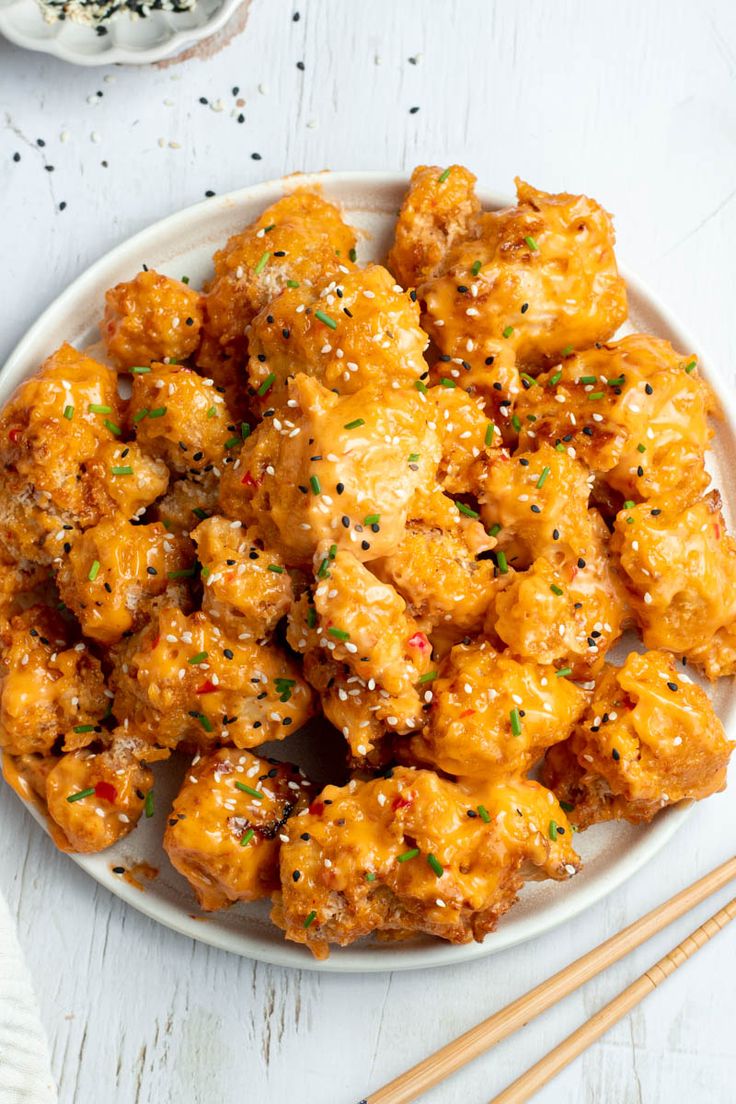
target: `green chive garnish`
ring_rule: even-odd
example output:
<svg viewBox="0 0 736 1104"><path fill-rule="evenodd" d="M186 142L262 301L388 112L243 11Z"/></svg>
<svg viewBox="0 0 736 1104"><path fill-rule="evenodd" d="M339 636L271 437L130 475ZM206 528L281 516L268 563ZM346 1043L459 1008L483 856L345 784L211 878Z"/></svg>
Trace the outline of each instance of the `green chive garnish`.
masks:
<svg viewBox="0 0 736 1104"><path fill-rule="evenodd" d="M561 357L566 357L573 353L573 345L566 345L561 352Z"/></svg>
<svg viewBox="0 0 736 1104"><path fill-rule="evenodd" d="M71 421L74 415L74 406L70 405L66 405L64 409L63 414L64 418Z"/></svg>
<svg viewBox="0 0 736 1104"><path fill-rule="evenodd" d="M182 276L181 278L181 282L187 285L188 285L190 280L189 276Z"/></svg>
<svg viewBox="0 0 736 1104"><path fill-rule="evenodd" d="M645 451L646 453L646 447L643 443L639 443L637 446L637 451L643 454Z"/></svg>
<svg viewBox="0 0 736 1104"><path fill-rule="evenodd" d="M632 500L626 500L623 504L623 508L626 509L632 509L635 505L634 501Z"/></svg>
<svg viewBox="0 0 736 1104"><path fill-rule="evenodd" d="M317 913L313 909L308 915L303 924L304 929L309 928L316 918Z"/></svg>
<svg viewBox="0 0 736 1104"><path fill-rule="evenodd" d="M479 805L477 808L478 813L482 820L486 823L490 823L491 819L490 815L488 811L484 805Z"/></svg>
<svg viewBox="0 0 736 1104"><path fill-rule="evenodd" d="M217 409L214 405L207 409L207 417L210 418L215 417L217 413Z"/></svg>
<svg viewBox="0 0 736 1104"><path fill-rule="evenodd" d="M68 795L66 800L70 803L75 802L87 797L95 794L95 788L88 788L81 791Z"/></svg>
<svg viewBox="0 0 736 1104"><path fill-rule="evenodd" d="M312 475L309 480L312 491L315 495L321 494L321 485L319 479L317 475Z"/></svg>
<svg viewBox="0 0 736 1104"><path fill-rule="evenodd" d="M622 386L625 382L625 377L622 375L613 379L608 379L607 382L608 386L614 387L618 387Z"/></svg>
<svg viewBox="0 0 736 1104"><path fill-rule="evenodd" d="M428 389L425 383L421 380L416 380L414 384L415 388L422 393L425 394L427 393Z"/></svg>
<svg viewBox="0 0 736 1104"><path fill-rule="evenodd" d="M509 713L512 732L514 736L520 736L522 732L522 726L518 708L514 707Z"/></svg>
<svg viewBox="0 0 736 1104"><path fill-rule="evenodd" d="M357 252L355 248L351 248L348 253L350 261L353 263L355 263L357 259Z"/></svg>
<svg viewBox="0 0 736 1104"><path fill-rule="evenodd" d="M508 573L508 565L505 553L500 549L496 554L496 558L498 570L502 574Z"/></svg>
<svg viewBox="0 0 736 1104"><path fill-rule="evenodd" d="M452 389L457 387L456 381L446 377L442 377L440 380L440 385L445 388Z"/></svg>
<svg viewBox="0 0 736 1104"><path fill-rule="evenodd" d="M315 313L315 317L325 325L334 330L337 328L337 321L321 310L317 310Z"/></svg>
<svg viewBox="0 0 736 1104"><path fill-rule="evenodd" d="M76 733L86 733L95 731L95 726L90 724L84 724L80 725L74 726L73 731Z"/></svg>
<svg viewBox="0 0 736 1104"><path fill-rule="evenodd" d="M530 387L537 385L537 381L527 373L521 371L520 375L521 379L525 381L528 385Z"/></svg>
<svg viewBox="0 0 736 1104"><path fill-rule="evenodd" d="M559 669L556 673L556 677L561 678L569 676L572 672L572 668L568 667Z"/></svg>
<svg viewBox="0 0 736 1104"><path fill-rule="evenodd" d="M378 524L380 520L380 514L370 514L365 516L364 521L364 525L369 525Z"/></svg>
<svg viewBox="0 0 736 1104"><path fill-rule="evenodd" d="M593 384L597 382L597 376L593 375L587 375L579 378L577 382L587 385L589 384Z"/></svg>
<svg viewBox="0 0 736 1104"><path fill-rule="evenodd" d="M521 422L517 414L514 414L511 419L512 426L518 433L521 428Z"/></svg>
<svg viewBox="0 0 736 1104"><path fill-rule="evenodd" d="M556 386L559 382L562 376L562 372L563 371L559 370L552 375L548 382L548 386L552 387Z"/></svg>
<svg viewBox="0 0 736 1104"><path fill-rule="evenodd" d="M149 412L148 408L143 408L137 412L133 417L133 421L136 425L141 421L148 416Z"/></svg>
<svg viewBox="0 0 736 1104"><path fill-rule="evenodd" d="M133 374L145 374L151 372L151 366L137 366L130 369Z"/></svg>
<svg viewBox="0 0 736 1104"><path fill-rule="evenodd" d="M364 418L358 418L344 425L344 429L351 430L359 427L366 424Z"/></svg>
<svg viewBox="0 0 736 1104"><path fill-rule="evenodd" d="M550 473L550 468L545 464L535 486L539 489L541 489Z"/></svg>
<svg viewBox="0 0 736 1104"><path fill-rule="evenodd" d="M436 671L431 671L424 674L419 677L418 682L420 684L424 684L432 681L438 677L438 671L434 670Z"/></svg>
<svg viewBox="0 0 736 1104"><path fill-rule="evenodd" d="M327 631L329 635L330 635L336 639L342 641L348 640L350 637L350 633L344 630L338 629L339 628L330 627Z"/></svg>
<svg viewBox="0 0 736 1104"><path fill-rule="evenodd" d="M235 781L235 787L252 797L260 801L264 800L265 795L257 790L240 781Z"/></svg>
<svg viewBox="0 0 736 1104"><path fill-rule="evenodd" d="M460 513L470 518L476 519L479 517L479 513L460 501L455 501L455 504Z"/></svg>
<svg viewBox="0 0 736 1104"><path fill-rule="evenodd" d="M365 880L368 882L372 882L376 880L376 874L372 872L370 872L365 874Z"/></svg>
<svg viewBox="0 0 736 1104"><path fill-rule="evenodd" d="M88 575L88 580L92 582L97 578L100 568L100 563L98 560L94 560L89 570Z"/></svg>
<svg viewBox="0 0 736 1104"><path fill-rule="evenodd" d="M696 361L694 360L688 364L684 367L685 372L689 374L695 369L696 365Z"/></svg>
<svg viewBox="0 0 736 1104"><path fill-rule="evenodd" d="M314 607L310 605L307 610L306 622L308 627L312 628L316 625L317 617L316 611Z"/></svg>
<svg viewBox="0 0 736 1104"><path fill-rule="evenodd" d="M535 239L531 236L525 236L524 240L528 247L532 252L538 251L538 245Z"/></svg>
<svg viewBox="0 0 736 1104"><path fill-rule="evenodd" d="M106 405L89 403L88 409L90 413L103 414L108 414L112 413L112 408Z"/></svg>
<svg viewBox="0 0 736 1104"><path fill-rule="evenodd" d="M243 847L248 845L253 837L255 833L253 828L249 828L244 834L241 838L240 842L240 846Z"/></svg>
<svg viewBox="0 0 736 1104"><path fill-rule="evenodd" d="M477 276L483 263L479 260L476 260L473 264L471 268L471 272L473 276Z"/></svg>
<svg viewBox="0 0 736 1104"><path fill-rule="evenodd" d="M201 651L188 659L188 663L191 665L197 665L205 661L208 657L208 651Z"/></svg>
<svg viewBox="0 0 736 1104"><path fill-rule="evenodd" d="M433 853L429 853L427 856L427 860L428 864L438 878L443 877L444 869L439 861Z"/></svg>
<svg viewBox="0 0 736 1104"><path fill-rule="evenodd" d="M551 840L556 841L558 832L558 828L557 824L554 820L550 820L549 825L549 836Z"/></svg>
<svg viewBox="0 0 736 1104"><path fill-rule="evenodd" d="M409 455L408 460L409 463L416 462L420 459L420 454L418 453L413 453Z"/></svg>
<svg viewBox="0 0 736 1104"><path fill-rule="evenodd" d="M295 280L291 279L286 281L286 286L292 289L300 288L300 283Z"/></svg>
<svg viewBox="0 0 736 1104"><path fill-rule="evenodd" d="M328 568L329 560L326 556L322 561L319 568L317 572L317 577L322 579L329 576Z"/></svg>
<svg viewBox="0 0 736 1104"><path fill-rule="evenodd" d="M512 335L514 331L514 327L509 325L510 326L505 327L503 331L502 336L507 339Z"/></svg>
<svg viewBox="0 0 736 1104"><path fill-rule="evenodd" d="M561 808L567 813L568 813L574 810L575 806L569 802L563 801L559 802Z"/></svg>
<svg viewBox="0 0 736 1104"><path fill-rule="evenodd" d="M257 390L257 394L262 397L268 392L273 385L276 379L275 373L270 373L264 380Z"/></svg>
<svg viewBox="0 0 736 1104"><path fill-rule="evenodd" d="M210 733L214 730L211 722L207 716L201 713L197 714L197 718L202 727L206 732Z"/></svg>
<svg viewBox="0 0 736 1104"><path fill-rule="evenodd" d="M267 568L271 572L279 574L283 574L285 569L282 566L274 564L269 564Z"/></svg>
<svg viewBox="0 0 736 1104"><path fill-rule="evenodd" d="M269 260L271 255L271 254L268 250L262 254L254 269L254 274L258 275L262 272Z"/></svg>
<svg viewBox="0 0 736 1104"><path fill-rule="evenodd" d="M412 859L418 856L420 852L418 848L413 848L397 856L397 862L403 863Z"/></svg>
<svg viewBox="0 0 736 1104"><path fill-rule="evenodd" d="M154 814L154 792L152 788L146 794L144 804L145 814L146 818L151 818Z"/></svg>
<svg viewBox="0 0 736 1104"><path fill-rule="evenodd" d="M196 574L196 570L195 566L190 568L171 571L167 573L168 578L173 580L192 577Z"/></svg>
<svg viewBox="0 0 736 1104"><path fill-rule="evenodd" d="M151 419L155 419L161 417L165 415L167 411L167 407L163 406L149 411L148 417Z"/></svg>
<svg viewBox="0 0 736 1104"><path fill-rule="evenodd" d="M123 433L120 427L109 419L105 419L103 423L108 430L116 436L119 436Z"/></svg>
<svg viewBox="0 0 736 1104"><path fill-rule="evenodd" d="M490 422L489 421L486 428L484 442L486 446L490 446L492 444L496 430L495 424Z"/></svg>
<svg viewBox="0 0 736 1104"><path fill-rule="evenodd" d="M438 178L438 183L444 183L447 179L451 170L448 166L441 174Z"/></svg>
<svg viewBox="0 0 736 1104"><path fill-rule="evenodd" d="M587 397L590 400L598 400L604 398L604 392L590 392Z"/></svg>
<svg viewBox="0 0 736 1104"><path fill-rule="evenodd" d="M113 466L111 469L111 473L116 476L125 476L133 474L133 467L126 465L121 466Z"/></svg>
<svg viewBox="0 0 736 1104"><path fill-rule="evenodd" d="M551 584L550 589L553 594L560 596L564 593L562 588L555 584Z"/></svg>

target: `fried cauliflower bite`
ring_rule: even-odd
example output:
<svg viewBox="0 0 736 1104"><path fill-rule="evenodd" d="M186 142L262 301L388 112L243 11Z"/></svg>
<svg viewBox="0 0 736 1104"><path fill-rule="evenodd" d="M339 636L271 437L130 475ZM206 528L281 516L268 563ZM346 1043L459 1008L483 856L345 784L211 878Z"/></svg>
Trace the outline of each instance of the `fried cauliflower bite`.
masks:
<svg viewBox="0 0 736 1104"><path fill-rule="evenodd" d="M618 555L635 619L647 647L665 649L684 656L701 667L710 680L736 673L736 541L727 533L719 493L714 491L679 512L643 504L622 509L617 516L611 548Z"/></svg>
<svg viewBox="0 0 736 1104"><path fill-rule="evenodd" d="M441 443L442 453L437 480L448 494L477 493L480 488L482 473L487 462L502 445L501 431L485 411L480 401L455 385L453 380L445 378L444 383L428 389L427 396L436 408L434 419Z"/></svg>
<svg viewBox="0 0 736 1104"><path fill-rule="evenodd" d="M606 667L586 712L567 741L549 750L543 772L544 783L558 794L574 825L582 829L600 821L623 818L634 823L648 822L664 807L686 799L699 800L725 788L727 766L732 748L705 692L676 667L672 656L659 650L643 654L631 653L621 668Z"/></svg>
<svg viewBox="0 0 736 1104"><path fill-rule="evenodd" d="M418 296L424 304L423 325L443 354L463 357L472 352L477 359L497 355L508 346L520 365L537 368L569 346L576 350L610 338L627 316L625 284L617 270L611 217L594 201L584 196L546 194L517 179L518 207L481 214L478 236L460 242L448 253L440 273L418 287Z"/></svg>
<svg viewBox="0 0 736 1104"><path fill-rule="evenodd" d="M526 571L510 574L505 586L499 587L486 621L486 630L498 637L514 656L547 665L551 664L579 679L588 680L600 667L607 652L620 636L629 619L628 607L622 583L609 557L602 550L598 556L588 556L585 569L581 571L574 562L555 567L541 556Z"/></svg>
<svg viewBox="0 0 736 1104"><path fill-rule="evenodd" d="M86 466L91 499L95 505L97 516L102 519L115 512L128 520L142 515L147 507L166 492L169 484L169 471L164 461L151 456L135 442L110 441L100 445L94 457Z"/></svg>
<svg viewBox="0 0 736 1104"><path fill-rule="evenodd" d="M230 638L201 611L187 616L178 609L165 606L145 628L114 650L111 685L115 691L114 715L129 718L136 731L152 743L171 748L184 741L204 749L223 742L241 748L253 747L271 740L280 740L298 730L314 712L314 697L295 662L274 645Z"/></svg>
<svg viewBox="0 0 736 1104"><path fill-rule="evenodd" d="M480 203L475 193L476 177L463 166L453 164L449 169L433 166L419 166L413 170L408 191L402 203L395 229L393 243L387 259L387 266L404 288L413 288L431 278L442 264L452 247L472 236L477 230L480 211Z"/></svg>
<svg viewBox="0 0 736 1104"><path fill-rule="evenodd" d="M94 739L100 721L108 711L109 703L100 664L84 643L70 644L67 627L55 611L36 605L13 617L0 639L4 650L0 664L0 748L12 755L48 754L59 739L66 750L82 746Z"/></svg>
<svg viewBox="0 0 736 1104"><path fill-rule="evenodd" d="M417 496L402 541L392 553L372 563L371 568L381 580L391 584L406 601L409 612L423 631L428 632L441 625L457 634L457 638L480 631L486 613L493 600L495 566L490 560L477 558L496 544L478 521L461 513L456 504L439 492Z"/></svg>
<svg viewBox="0 0 736 1104"><path fill-rule="evenodd" d="M518 569L526 568L542 555L554 564L582 562L578 565L584 568L586 556L592 553L598 544L599 516L588 508L592 477L584 466L565 452L543 444L537 451L521 453L509 457L499 449L488 465L480 497L482 519L509 564ZM499 565L504 571L504 560Z"/></svg>
<svg viewBox="0 0 736 1104"><path fill-rule="evenodd" d="M365 782L354 780L344 787L327 786L306 812L290 820L280 857L281 893L276 895L272 918L289 940L307 945L316 958L326 958L331 943L346 945L373 932L423 932L457 943L481 941L514 902L525 878L522 865L538 868L538 876L563 879L576 872L579 864L571 842L572 832L555 798L536 783L522 782L477 786L450 782L429 771L395 767L390 776Z"/></svg>
<svg viewBox="0 0 736 1104"><path fill-rule="evenodd" d="M138 273L131 281L119 283L105 293L105 312L100 328L108 358L117 368L124 371L167 359L179 361L187 359L197 350L203 318L202 295L182 282L149 269Z"/></svg>
<svg viewBox="0 0 736 1104"><path fill-rule="evenodd" d="M433 699L426 726L421 733L411 739L411 753L421 762L430 764L450 774L497 780L525 773L539 760L550 745L565 739L584 710L586 694L565 678L557 677L555 669L529 661L518 661L506 653L498 653L487 640L455 646L441 664L432 686Z"/></svg>
<svg viewBox="0 0 736 1104"><path fill-rule="evenodd" d="M292 581L278 553L265 547L256 528L245 529L239 524L217 516L204 520L191 534L197 547L198 557L203 569L204 593L202 607L211 619L239 640L267 638L290 609L294 597Z"/></svg>
<svg viewBox="0 0 736 1104"><path fill-rule="evenodd" d="M164 838L163 845L173 866L190 882L201 908L208 910L221 909L236 901L251 901L268 896L279 887L279 852L288 819L307 806L309 782L296 766L271 759L262 759L243 751L225 747L195 758L174 801Z"/></svg>
<svg viewBox="0 0 736 1104"><path fill-rule="evenodd" d="M77 535L68 545L68 554L61 556L56 578L61 598L78 619L84 634L97 642L110 645L149 619L153 608L153 601L176 587L176 580L184 577L193 564L187 542L168 533L160 523L142 525L132 524L120 515L115 515Z"/></svg>
<svg viewBox="0 0 736 1104"><path fill-rule="evenodd" d="M222 384L230 383L246 364L248 342L245 329L260 310L286 288L288 280L307 287L323 283L346 268L356 241L354 231L344 223L338 209L315 194L300 191L284 197L268 208L242 231L230 238L225 247L214 254L214 276L207 287L204 302L205 314L197 363Z"/></svg>
<svg viewBox="0 0 736 1104"><path fill-rule="evenodd" d="M195 529L199 522L218 513L219 480L210 472L193 477L177 479L170 487L169 491L155 506L155 516L169 532L186 537Z"/></svg>
<svg viewBox="0 0 736 1104"><path fill-rule="evenodd" d="M49 815L62 831L72 850L83 853L99 852L111 846L134 829L143 811L147 795L153 788L153 774L142 761L165 757L131 735L122 727L112 733L110 746L102 750L82 749L63 755L49 772L46 781L46 801Z"/></svg>
<svg viewBox="0 0 736 1104"><path fill-rule="evenodd" d="M232 420L224 399L211 380L206 380L187 368L154 363L149 372L134 374L130 408L138 442L142 448L165 461L172 471L185 475L200 476L203 472L218 471L228 450L241 442L241 428Z"/></svg>
<svg viewBox="0 0 736 1104"><path fill-rule="evenodd" d="M413 496L419 488L433 484L441 450L437 433L431 427L434 408L419 391L366 389L349 396L337 397L316 380L300 374L289 382L288 417L265 419L243 444L239 459L222 473L220 507L225 515L259 527L268 545L279 551L288 566L310 566L317 545L326 540L348 549L365 562L389 553L401 540Z"/></svg>
<svg viewBox="0 0 736 1104"><path fill-rule="evenodd" d="M122 420L122 405L117 393L116 372L64 344L46 360L37 374L21 384L0 414L0 467L4 474L0 503L0 541L16 558L48 562L42 546L48 534L59 529L62 523L73 523L83 528L99 519L98 506L86 469L100 446L115 440Z"/></svg>
<svg viewBox="0 0 736 1104"><path fill-rule="evenodd" d="M338 394L351 394L365 387L410 387L428 370L423 355L428 339L419 326L419 306L396 283L387 269L375 264L336 275L327 282L285 290L261 310L253 322L248 335L249 349L248 376L255 408L281 408L288 397L287 380L298 372L311 376Z"/></svg>
<svg viewBox="0 0 736 1104"><path fill-rule="evenodd" d="M520 447L533 448L537 442L571 444L578 459L603 476L607 484L625 498L686 504L699 496L710 481L704 467L704 455L712 436L707 417L717 409L711 390L697 371L697 359L677 353L667 341L644 334L632 334L612 343L569 355L525 390L514 407L521 424Z"/></svg>

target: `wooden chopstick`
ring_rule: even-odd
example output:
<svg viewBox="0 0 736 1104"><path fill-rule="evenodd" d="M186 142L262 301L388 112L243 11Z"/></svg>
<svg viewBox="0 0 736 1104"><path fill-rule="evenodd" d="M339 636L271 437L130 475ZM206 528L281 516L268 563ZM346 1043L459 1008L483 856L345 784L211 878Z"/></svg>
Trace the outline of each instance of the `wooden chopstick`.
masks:
<svg viewBox="0 0 736 1104"><path fill-rule="evenodd" d="M736 877L736 855L700 879L535 987L364 1099L360 1104L408 1104L571 993L594 976L613 964Z"/></svg>
<svg viewBox="0 0 736 1104"><path fill-rule="evenodd" d="M621 1019L728 923L736 918L736 897L704 923L574 1032L492 1100L490 1104L522 1104Z"/></svg>

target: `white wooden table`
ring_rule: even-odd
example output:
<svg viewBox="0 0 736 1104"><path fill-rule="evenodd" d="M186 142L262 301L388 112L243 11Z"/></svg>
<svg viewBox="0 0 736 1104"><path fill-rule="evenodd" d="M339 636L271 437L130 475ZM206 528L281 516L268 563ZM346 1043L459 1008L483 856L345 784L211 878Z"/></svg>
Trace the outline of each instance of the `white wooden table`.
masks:
<svg viewBox="0 0 736 1104"><path fill-rule="evenodd" d="M247 29L215 57L162 68L84 71L0 43L0 358L65 285L108 248L160 217L203 197L298 169L409 168L420 161L465 162L493 189L510 191L516 173L547 189L585 190L616 212L620 256L654 286L704 341L727 386L733 384L736 217L736 7L731 0L497 0L371 0L254 0ZM169 932L122 905L56 851L6 788L0 794L0 886L14 909L42 1008L63 1102L222 1104L350 1104L729 855L736 837L736 802L730 793L701 806L667 851L610 899L547 938L457 970L362 977L290 972L229 956ZM546 1103L569 1099L591 1104L655 1104L685 1100L722 1104L736 1100L736 931L726 932L538 1097ZM695 925L689 919L426 1098L444 1104L482 1104ZM233 86L245 101L238 124Z"/></svg>

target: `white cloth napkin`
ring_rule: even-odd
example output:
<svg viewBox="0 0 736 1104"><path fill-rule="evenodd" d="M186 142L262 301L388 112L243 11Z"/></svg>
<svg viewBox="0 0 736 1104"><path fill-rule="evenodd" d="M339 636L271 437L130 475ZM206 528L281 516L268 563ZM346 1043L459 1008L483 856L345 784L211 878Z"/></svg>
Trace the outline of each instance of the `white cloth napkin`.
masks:
<svg viewBox="0 0 736 1104"><path fill-rule="evenodd" d="M14 923L6 903L0 894L0 1104L56 1104L58 1097L51 1073L48 1049L29 975L17 940Z"/></svg>

